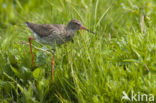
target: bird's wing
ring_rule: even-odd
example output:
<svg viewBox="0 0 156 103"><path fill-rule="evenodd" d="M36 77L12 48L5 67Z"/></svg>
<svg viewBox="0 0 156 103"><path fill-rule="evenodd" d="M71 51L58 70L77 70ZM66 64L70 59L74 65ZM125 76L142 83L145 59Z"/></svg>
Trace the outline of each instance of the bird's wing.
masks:
<svg viewBox="0 0 156 103"><path fill-rule="evenodd" d="M34 32L37 34L39 35L37 36L44 37L51 35L62 35L66 33L66 30L64 25L58 24L41 24L43 25L31 23L27 23L28 27Z"/></svg>

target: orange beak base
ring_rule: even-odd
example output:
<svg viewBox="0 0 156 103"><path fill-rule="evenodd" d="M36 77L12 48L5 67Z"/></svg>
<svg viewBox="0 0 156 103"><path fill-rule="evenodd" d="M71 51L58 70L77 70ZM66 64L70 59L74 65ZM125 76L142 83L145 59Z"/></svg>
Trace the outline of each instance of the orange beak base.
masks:
<svg viewBox="0 0 156 103"><path fill-rule="evenodd" d="M82 26L80 26L80 29L87 30L88 30L86 27Z"/></svg>
<svg viewBox="0 0 156 103"><path fill-rule="evenodd" d="M81 29L85 30L91 33L95 34L95 33L89 30L85 27L81 25L80 28Z"/></svg>

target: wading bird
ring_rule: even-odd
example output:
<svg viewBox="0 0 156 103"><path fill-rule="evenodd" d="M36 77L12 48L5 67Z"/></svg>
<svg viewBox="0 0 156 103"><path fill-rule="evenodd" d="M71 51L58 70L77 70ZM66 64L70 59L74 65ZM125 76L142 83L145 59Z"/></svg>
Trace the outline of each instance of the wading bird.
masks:
<svg viewBox="0 0 156 103"><path fill-rule="evenodd" d="M51 46L52 46L52 48L56 45L54 44L60 45L72 40L76 32L81 29L85 30L94 34L94 32L92 32L83 26L82 25L80 21L76 20L72 20L66 25L68 26L66 26L62 24L36 24L28 22L26 22L26 25L30 28L33 33L35 38L31 37L28 38L29 42L30 50L32 57L32 67L34 64L34 55L32 51L31 40L35 40L35 39L39 42L43 44L47 44ZM53 77L54 75L54 69L53 71L54 65L54 55L53 55L51 63L52 67L52 81L54 81Z"/></svg>

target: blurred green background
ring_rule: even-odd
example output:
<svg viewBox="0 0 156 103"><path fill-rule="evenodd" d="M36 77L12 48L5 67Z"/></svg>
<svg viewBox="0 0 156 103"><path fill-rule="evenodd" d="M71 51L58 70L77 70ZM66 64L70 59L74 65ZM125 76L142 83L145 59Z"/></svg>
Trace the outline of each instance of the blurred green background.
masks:
<svg viewBox="0 0 156 103"><path fill-rule="evenodd" d="M0 0L0 102L5 103L61 103L59 102L68 103L120 103L131 102L127 100L121 101L122 93L124 90L131 98L131 93L132 89L136 93L140 92L140 94L153 94L156 96L156 31L156 0L81 0ZM96 36L80 30L74 37L74 43L69 42L67 46L63 45L56 48L55 65L55 83L52 85L51 78L51 61L52 55L50 55L45 52L33 48L35 55L35 67L31 67L31 57L28 44L27 46L28 36L33 36L31 31L23 24L27 21L40 24L67 24L72 19L78 19L88 28L96 33ZM45 48L33 41L33 47ZM47 45L46 48L51 49Z"/></svg>

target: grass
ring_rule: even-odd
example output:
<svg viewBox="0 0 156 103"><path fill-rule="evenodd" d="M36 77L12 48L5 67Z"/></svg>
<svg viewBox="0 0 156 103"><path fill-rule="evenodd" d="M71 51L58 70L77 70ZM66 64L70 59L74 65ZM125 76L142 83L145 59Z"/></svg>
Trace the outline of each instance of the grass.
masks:
<svg viewBox="0 0 156 103"><path fill-rule="evenodd" d="M53 103L51 102L60 103L60 102L67 103L112 103L131 102L127 100L121 101L123 90L131 97L131 92L143 94L152 94L156 97L156 35L156 20L155 16L156 4L155 0L123 0L113 0L109 1L103 0L90 0L86 1L82 0L19 0L1 0L0 3L0 68L0 102L5 103ZM69 42L67 46L63 45L60 47L56 47L55 64L54 70L56 71L54 77L56 83L52 84L51 79L51 61L52 55L34 48L33 49L35 56L35 67L31 67L31 56L28 45L21 42L28 42L28 37L32 35L31 31L25 26L24 22L29 21L36 23L42 23L66 24L73 18L80 20L88 28L97 34L93 35L84 31L80 31L75 35L73 43ZM32 44L39 48L45 48L39 45L35 42ZM46 48L50 49L47 45Z"/></svg>

